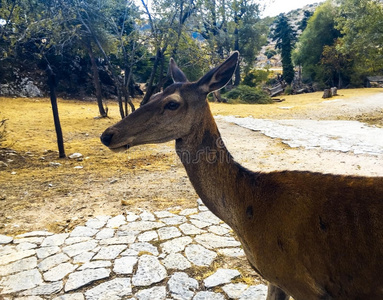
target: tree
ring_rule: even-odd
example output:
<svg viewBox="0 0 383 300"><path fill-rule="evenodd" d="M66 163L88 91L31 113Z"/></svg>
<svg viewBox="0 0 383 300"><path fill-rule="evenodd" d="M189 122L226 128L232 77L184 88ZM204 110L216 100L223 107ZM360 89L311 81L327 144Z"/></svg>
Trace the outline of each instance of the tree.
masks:
<svg viewBox="0 0 383 300"><path fill-rule="evenodd" d="M241 52L242 63L236 68L234 85L239 85L241 78L241 65L245 65L245 71L248 72L251 68L261 47L267 42L267 26L261 22L259 4L254 1L244 0L204 0L200 8L199 15L202 26L198 26L201 34L205 39L210 51L213 55L211 64L215 64L222 60L225 56L233 50L237 50Z"/></svg>
<svg viewBox="0 0 383 300"><path fill-rule="evenodd" d="M306 10L304 11L304 15L302 19L299 24L298 29L299 30L303 31L302 32L306 29L308 21L311 17L313 14L313 12Z"/></svg>
<svg viewBox="0 0 383 300"><path fill-rule="evenodd" d="M296 40L296 33L291 26L288 19L284 14L280 14L277 18L275 22L275 26L271 34L273 41L276 41L276 48L281 50L282 63L283 71L283 77L287 84L291 84L294 78L294 68L292 63L291 54L294 44Z"/></svg>
<svg viewBox="0 0 383 300"><path fill-rule="evenodd" d="M325 68L327 64L321 64L322 53L325 46L333 46L340 35L340 31L335 28L335 18L337 14L337 9L331 1L327 1L317 8L313 15L308 21L307 26L300 37L293 55L294 60L297 65L302 65L303 69L303 76L306 80L318 82L324 85L327 79Z"/></svg>
<svg viewBox="0 0 383 300"><path fill-rule="evenodd" d="M382 74L383 70L383 16L383 5L381 1L377 0L340 0L339 14L336 18L337 24L336 29L340 31L342 36L339 40L338 50L344 55L349 56L353 62L353 74L352 83L355 85L361 84L365 75L370 74Z"/></svg>
<svg viewBox="0 0 383 300"><path fill-rule="evenodd" d="M147 91L141 103L142 106L148 102L152 94L158 92L164 85L168 79L168 77L164 75L165 71L165 56L168 49L171 48L171 52L173 56L177 56L178 46L185 28L186 23L195 11L196 9L196 4L195 0L179 0L175 1L169 0L159 0L155 1L150 9L145 1L141 0L146 15L147 15L150 28L151 39L152 43L151 46L155 51L152 70L147 85Z"/></svg>

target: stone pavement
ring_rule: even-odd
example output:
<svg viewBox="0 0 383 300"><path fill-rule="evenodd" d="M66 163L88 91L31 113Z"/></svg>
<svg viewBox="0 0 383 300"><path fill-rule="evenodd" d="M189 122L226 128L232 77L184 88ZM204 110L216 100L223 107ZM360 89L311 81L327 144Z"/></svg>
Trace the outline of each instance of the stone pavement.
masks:
<svg viewBox="0 0 383 300"><path fill-rule="evenodd" d="M140 300L183 299L204 300L239 299L261 300L266 298L267 288L263 285L248 285L244 279L247 275L235 269L229 269L219 266L219 256L224 261L233 257L245 256L240 244L234 237L230 228L211 213L199 199L198 208L171 210L153 212L143 211L137 214L131 212L113 217L109 216L99 216L87 221L85 226L76 226L71 233L54 234L46 231L35 231L12 237L0 235L0 300L18 299L31 300L51 299L60 300L101 300L136 299Z"/></svg>

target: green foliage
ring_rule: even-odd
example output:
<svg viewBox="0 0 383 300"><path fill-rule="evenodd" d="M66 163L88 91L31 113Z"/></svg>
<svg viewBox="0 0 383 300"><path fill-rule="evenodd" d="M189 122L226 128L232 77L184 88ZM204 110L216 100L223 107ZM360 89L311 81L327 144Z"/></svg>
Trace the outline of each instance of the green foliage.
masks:
<svg viewBox="0 0 383 300"><path fill-rule="evenodd" d="M272 39L277 42L275 48L281 50L282 63L283 71L283 77L285 81L290 85L294 78L294 70L291 58L291 53L296 40L296 33L291 26L288 19L285 15L281 14L277 18L275 22L275 27L272 32Z"/></svg>
<svg viewBox="0 0 383 300"><path fill-rule="evenodd" d="M268 59L272 58L273 56L277 54L277 51L276 51L272 49L267 49L264 54L265 54Z"/></svg>
<svg viewBox="0 0 383 300"><path fill-rule="evenodd" d="M383 5L381 1L377 0L340 0L339 14L336 19L337 23L336 28L341 31L342 36L339 40L338 48L341 53L353 59L352 82L355 85L364 74L375 75L373 74L381 75L383 72L383 29Z"/></svg>
<svg viewBox="0 0 383 300"><path fill-rule="evenodd" d="M318 82L325 83L327 78L328 77L323 75L329 72L328 71L325 64L320 65L324 46L332 46L336 40L340 35L340 31L335 28L335 20L337 13L336 6L329 0L328 0L316 9L315 13L308 21L307 26L300 37L295 51L293 54L293 58L296 64L303 65L303 77Z"/></svg>
<svg viewBox="0 0 383 300"><path fill-rule="evenodd" d="M246 74L243 80L242 84L246 86L255 87L261 83L263 83L267 81L269 76L269 71L256 69L253 69Z"/></svg>
<svg viewBox="0 0 383 300"><path fill-rule="evenodd" d="M287 95L291 95L293 91L293 88L289 85L285 88L284 93Z"/></svg>
<svg viewBox="0 0 383 300"><path fill-rule="evenodd" d="M246 103L251 104L267 104L272 103L272 101L270 97L267 93L260 89L254 88L244 85L239 85L239 86L224 94L223 97L225 97L229 99L231 103L234 102Z"/></svg>

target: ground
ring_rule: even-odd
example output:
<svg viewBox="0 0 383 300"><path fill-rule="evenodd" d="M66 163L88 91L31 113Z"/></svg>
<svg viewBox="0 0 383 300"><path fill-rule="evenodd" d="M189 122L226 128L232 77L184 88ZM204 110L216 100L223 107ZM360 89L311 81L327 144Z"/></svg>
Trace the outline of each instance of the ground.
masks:
<svg viewBox="0 0 383 300"><path fill-rule="evenodd" d="M64 136L66 154L81 153L84 157L59 159L57 149L49 99L0 98L0 119L7 119L7 138L0 152L0 176L0 234L13 235L29 231L46 229L56 233L69 231L76 225L85 223L88 218L99 215L118 215L125 211L136 211L140 209L157 210L168 208L178 210L196 206L196 195L174 150L174 142L157 145L146 145L133 148L126 152L117 154L110 151L99 142L99 136L106 128L119 120L117 105L109 103L110 118L99 119L96 103L59 100L60 115ZM260 171L285 170L305 170L330 173L372 176L383 176L383 155L359 155L318 149L290 148L278 139L269 138L258 132L251 131L217 118L217 123L227 147L237 161L250 169ZM358 120L370 126L383 126L383 89L339 90L340 95L326 102L321 97L320 93L292 96L283 96L284 102L267 105L249 105L211 104L213 114L272 119L331 119Z"/></svg>

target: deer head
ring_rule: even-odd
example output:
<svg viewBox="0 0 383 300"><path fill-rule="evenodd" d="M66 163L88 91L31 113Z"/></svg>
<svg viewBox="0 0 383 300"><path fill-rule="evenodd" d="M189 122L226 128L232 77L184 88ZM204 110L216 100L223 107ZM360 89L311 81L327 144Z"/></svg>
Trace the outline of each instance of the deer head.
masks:
<svg viewBox="0 0 383 300"><path fill-rule="evenodd" d="M170 59L169 70L174 82L162 92L156 94L151 97L148 103L141 107L119 122L105 130L101 137L102 143L114 151L122 151L136 145L155 143L161 143L181 138L189 134L194 126L199 126L202 117L201 110L208 106L206 98L210 92L220 89L226 85L232 77L238 63L239 53L235 52L220 65L207 73L196 82L189 82L184 74L178 67L173 59Z"/></svg>

